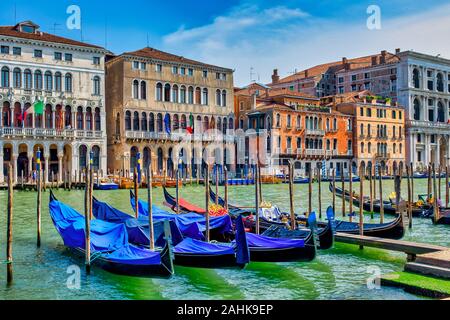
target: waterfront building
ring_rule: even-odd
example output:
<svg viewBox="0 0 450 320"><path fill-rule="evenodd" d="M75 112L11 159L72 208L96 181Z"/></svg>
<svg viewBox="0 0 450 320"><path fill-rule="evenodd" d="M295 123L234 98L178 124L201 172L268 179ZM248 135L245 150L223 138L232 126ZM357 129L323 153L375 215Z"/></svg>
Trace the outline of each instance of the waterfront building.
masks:
<svg viewBox="0 0 450 320"><path fill-rule="evenodd" d="M85 168L91 151L94 153L94 169L106 170L106 145L104 95L104 59L107 51L100 47L42 32L39 26L30 21L25 21L13 26L0 26L0 101L2 109L0 115L0 182L3 182L8 165L12 164L14 171L14 179L17 183L19 177L29 178L35 167L37 150L40 149L42 166L45 171L45 182L52 177L61 182L63 178L63 172L71 172L73 176ZM39 101L44 104L43 113L37 112L32 115L33 105Z"/></svg>
<svg viewBox="0 0 450 320"><path fill-rule="evenodd" d="M343 114L328 107L320 107L320 101L317 97L284 89L275 89L258 91L248 90L251 85L235 93L237 127L247 132L245 163L239 167L239 171L244 172L245 168L252 165L249 160L254 152L249 141L256 132L260 139L257 152L264 167L264 174L280 174L287 173L287 167L290 161L294 162L296 176L304 176L308 174L311 168L319 168L325 176L330 174L330 169L336 169L336 174L347 173L352 159L352 116Z"/></svg>
<svg viewBox="0 0 450 320"><path fill-rule="evenodd" d="M374 171L375 165L380 165L383 171L395 172L398 169L405 170L406 161L405 109L392 102L390 98L384 98L376 97L369 91L362 91L364 92L342 94L323 98L322 102L326 105L344 114L353 116L353 148L354 160L352 163L353 172L358 173L357 167Z"/></svg>
<svg viewBox="0 0 450 320"><path fill-rule="evenodd" d="M268 86L274 88L283 88L320 97L370 90L374 95L386 98L390 98L393 103L398 102L400 106L405 107L407 132L406 155L406 160L413 163L416 170L423 170L428 163L433 163L437 166L450 164L449 143L450 132L449 115L450 93L450 60L442 57L410 51L402 51L396 48L395 53L390 53L384 50L377 54L369 56L351 59L344 58L340 61L315 66L281 79L275 70L272 81Z"/></svg>
<svg viewBox="0 0 450 320"><path fill-rule="evenodd" d="M232 135L227 135L227 130L234 128L233 102L234 98L233 73L231 69L211 65L147 47L137 51L124 53L118 56L110 57L106 64L106 77L107 93L106 100L108 135L108 168L112 170L133 171L137 163L137 155L141 154L145 169L151 160L153 173L173 175L178 160L183 160L183 175L186 176L191 171L194 178L205 164L201 159L215 157L219 160L230 156L234 149L234 140ZM208 151L212 142L216 142L218 136L223 146L218 150ZM180 141L187 138L195 142L181 147ZM234 171L233 164L228 163L228 169Z"/></svg>

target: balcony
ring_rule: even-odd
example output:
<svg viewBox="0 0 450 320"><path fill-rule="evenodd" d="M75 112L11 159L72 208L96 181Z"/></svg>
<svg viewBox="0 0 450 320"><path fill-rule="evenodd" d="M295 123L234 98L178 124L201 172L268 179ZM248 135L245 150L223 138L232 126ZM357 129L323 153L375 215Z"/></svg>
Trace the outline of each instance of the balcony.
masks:
<svg viewBox="0 0 450 320"><path fill-rule="evenodd" d="M325 135L325 131L324 130L320 130L306 129L306 135L313 136L323 136Z"/></svg>
<svg viewBox="0 0 450 320"><path fill-rule="evenodd" d="M376 159L389 159L391 158L391 154L389 153L376 153L375 156Z"/></svg>
<svg viewBox="0 0 450 320"><path fill-rule="evenodd" d="M299 148L298 148L296 152L297 154L297 156L299 156L303 155L303 149Z"/></svg>
<svg viewBox="0 0 450 320"><path fill-rule="evenodd" d="M176 142L183 141L181 140L185 139L193 141L208 142L213 142L222 141L232 143L235 141L235 137L232 135L210 134L195 133L191 135L184 132L174 132L170 134L163 132L154 132L132 131L126 131L125 134L126 139L139 140L162 140Z"/></svg>
<svg viewBox="0 0 450 320"><path fill-rule="evenodd" d="M33 128L18 128L2 127L0 130L0 137L9 138L50 138L73 139L101 139L103 136L103 131L88 131L84 130L62 129Z"/></svg>
<svg viewBox="0 0 450 320"><path fill-rule="evenodd" d="M325 156L326 153L325 150L319 149L309 149L305 150L305 155L308 156Z"/></svg>
<svg viewBox="0 0 450 320"><path fill-rule="evenodd" d="M438 133L444 133L449 134L450 132L450 123L429 121L415 120L410 120L406 122L410 132L417 133L427 133L431 134Z"/></svg>

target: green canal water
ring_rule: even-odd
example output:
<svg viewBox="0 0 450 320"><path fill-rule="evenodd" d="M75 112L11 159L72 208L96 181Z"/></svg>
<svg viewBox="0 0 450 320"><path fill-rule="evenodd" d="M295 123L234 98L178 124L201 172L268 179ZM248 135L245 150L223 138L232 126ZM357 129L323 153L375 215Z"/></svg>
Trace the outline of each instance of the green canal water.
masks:
<svg viewBox="0 0 450 320"><path fill-rule="evenodd" d="M251 263L245 270L200 269L175 266L175 275L170 279L152 279L117 276L95 268L89 278L84 274L83 262L72 258L67 252L49 217L48 208L48 192L43 194L42 246L36 249L36 192L16 192L14 196L14 282L9 288L6 284L6 264L0 263L0 299L207 299L274 299L278 300L293 299L421 299L397 289L385 288L371 290L366 286L370 267L377 267L382 274L403 270L405 255L369 248L362 250L355 246L336 243L334 250L320 251L316 260L309 263ZM413 230L407 232L405 239L450 246L450 226L433 226L429 219L415 219ZM263 185L264 199L288 212L289 200L288 185ZM122 210L131 213L128 190L96 192L95 196ZM254 189L250 186L230 187L230 202L252 206ZM5 258L6 226L6 192L0 190L0 260ZM83 191L66 192L62 190L56 191L57 198L83 212ZM181 196L199 205L204 203L204 188L187 186L181 190ZM295 204L298 212L305 212L307 205L307 185L295 185ZM80 289L67 288L68 268L77 264L81 269ZM327 184L322 184L324 209L331 203L332 197ZM426 193L426 180L415 180L415 193ZM162 206L163 198L162 189L154 189L155 202ZM393 181L384 181L385 198L393 189ZM341 200L337 199L337 217L341 217ZM317 183L314 187L314 206L317 210ZM354 183L354 189L359 191L359 183ZM370 221L370 215L366 215L366 221Z"/></svg>

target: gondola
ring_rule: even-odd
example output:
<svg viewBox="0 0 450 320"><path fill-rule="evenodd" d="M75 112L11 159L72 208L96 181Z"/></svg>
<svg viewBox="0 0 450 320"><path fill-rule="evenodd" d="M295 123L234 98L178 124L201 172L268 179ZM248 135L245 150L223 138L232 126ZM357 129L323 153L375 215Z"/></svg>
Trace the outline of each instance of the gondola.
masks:
<svg viewBox="0 0 450 320"><path fill-rule="evenodd" d="M91 264L112 273L123 275L145 277L160 277L169 278L174 272L173 263L171 255L171 245L169 240L162 243L163 247L157 251L152 251L130 244L128 240L128 235L124 224L114 224L99 220L92 220L90 228L91 236ZM85 217L72 208L58 201L52 192L50 192L49 210L51 218L56 229L62 238L66 247L70 249L75 255L81 258L85 256ZM168 233L167 238L171 238Z"/></svg>
<svg viewBox="0 0 450 320"><path fill-rule="evenodd" d="M249 260L249 251L242 220L236 224L236 240L234 244L226 243L210 243L203 240L195 239L184 236L178 227L177 222L177 218L175 214L166 213L162 216L169 217L170 228L172 235L174 262L177 265L202 268L230 268L234 267L241 268L245 267ZM136 245L148 247L150 243L149 236L149 223L148 216L142 215L137 219L101 201L94 199L93 204L93 213L96 218L113 223L124 224L128 233L129 241ZM154 207L156 213L154 219L154 234L155 244L159 245L161 241L164 241L164 235L160 227L161 215L159 208ZM193 233L187 229L184 229L189 234Z"/></svg>
<svg viewBox="0 0 450 320"><path fill-rule="evenodd" d="M364 224L364 235L397 240L403 238L404 234L403 218L399 214L394 221L382 224ZM351 234L359 234L359 223L355 222L348 222L334 219L333 218L334 223L333 232ZM320 230L325 230L325 228L330 227L330 217L328 223L318 222L319 234L322 243L327 243L327 235L322 233ZM303 216L296 215L296 220L305 223L307 219ZM331 216L336 217L331 206L327 211L327 216ZM210 189L210 194L215 202L215 193ZM224 204L224 200L219 197L218 200L220 205ZM234 208L231 204L230 208Z"/></svg>
<svg viewBox="0 0 450 320"><path fill-rule="evenodd" d="M203 208L198 207L188 202L182 198L181 197L178 199L178 203L181 210L185 212L191 212L204 215L207 211ZM177 203L176 198L170 195L170 194L164 186L163 188L164 196L166 201L166 205L172 209L174 211L177 207Z"/></svg>
<svg viewBox="0 0 450 320"><path fill-rule="evenodd" d="M260 228L265 235L277 238L306 238L310 231L306 229L289 230L286 223L282 223L281 212L274 217L276 221L270 220L263 216L260 217ZM328 223L325 224L319 223L319 227L317 231L319 244L318 246L320 250L326 250L332 248L335 236L334 219L334 215L327 211ZM230 204L228 206L231 214L242 214L243 210L234 205ZM210 197L212 202L216 202L216 194L210 187ZM225 207L225 200L219 196L217 197L217 201L220 206ZM253 219L250 226L253 231L256 227L256 221ZM306 219L300 219L299 222L306 224ZM247 212L247 214L254 214L251 212Z"/></svg>
<svg viewBox="0 0 450 320"><path fill-rule="evenodd" d="M434 224L439 225L450 225L450 208L440 208L439 218L436 220L433 216L432 220Z"/></svg>
<svg viewBox="0 0 450 320"><path fill-rule="evenodd" d="M315 258L318 244L317 235L317 224L315 219L315 215L309 218L311 219L309 226L311 230L305 233L305 238L299 239L277 238L261 235L257 235L247 231L247 240L250 252L250 261L271 262L302 261L310 261ZM145 216L148 216L147 210L148 204L140 199L139 202L139 213ZM238 219L245 220L242 215L234 216L234 220ZM177 215L188 219L189 213L182 214ZM132 207L134 202L134 198L131 199ZM224 217L227 217L231 219L230 214ZM286 225L281 223L278 225Z"/></svg>
<svg viewBox="0 0 450 320"><path fill-rule="evenodd" d="M412 216L417 218L420 217L428 218L433 215L433 206L427 205L419 206L414 206L412 210ZM383 201L383 208L384 214L391 215L397 215L397 211L395 205L388 201ZM346 201L350 201L350 192L346 190L344 191L339 187L335 187L336 195L340 198L342 198L344 193ZM363 203L363 210L370 212L371 208L370 200L366 196ZM381 211L380 200L374 200L373 207L373 212L380 213ZM359 207L360 203L359 198L353 195L353 205ZM333 191L333 183L330 183L329 188L331 193Z"/></svg>

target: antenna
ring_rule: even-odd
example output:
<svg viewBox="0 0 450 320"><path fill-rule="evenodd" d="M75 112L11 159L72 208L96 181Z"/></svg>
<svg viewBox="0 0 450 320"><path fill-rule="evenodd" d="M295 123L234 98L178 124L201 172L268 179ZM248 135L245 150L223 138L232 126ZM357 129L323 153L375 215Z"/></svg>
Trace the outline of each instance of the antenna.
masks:
<svg viewBox="0 0 450 320"><path fill-rule="evenodd" d="M105 48L107 48L108 44L108 29L107 31L108 24L108 20L106 15L105 18Z"/></svg>
<svg viewBox="0 0 450 320"><path fill-rule="evenodd" d="M254 69L253 67L250 67L250 82L251 82L255 81L253 79L254 74L255 76Z"/></svg>
<svg viewBox="0 0 450 320"><path fill-rule="evenodd" d="M56 31L59 26L60 26L62 25L58 23L54 23L53 26L53 34L56 34Z"/></svg>
<svg viewBox="0 0 450 320"><path fill-rule="evenodd" d="M17 24L17 4L15 1L14 6L14 24Z"/></svg>

